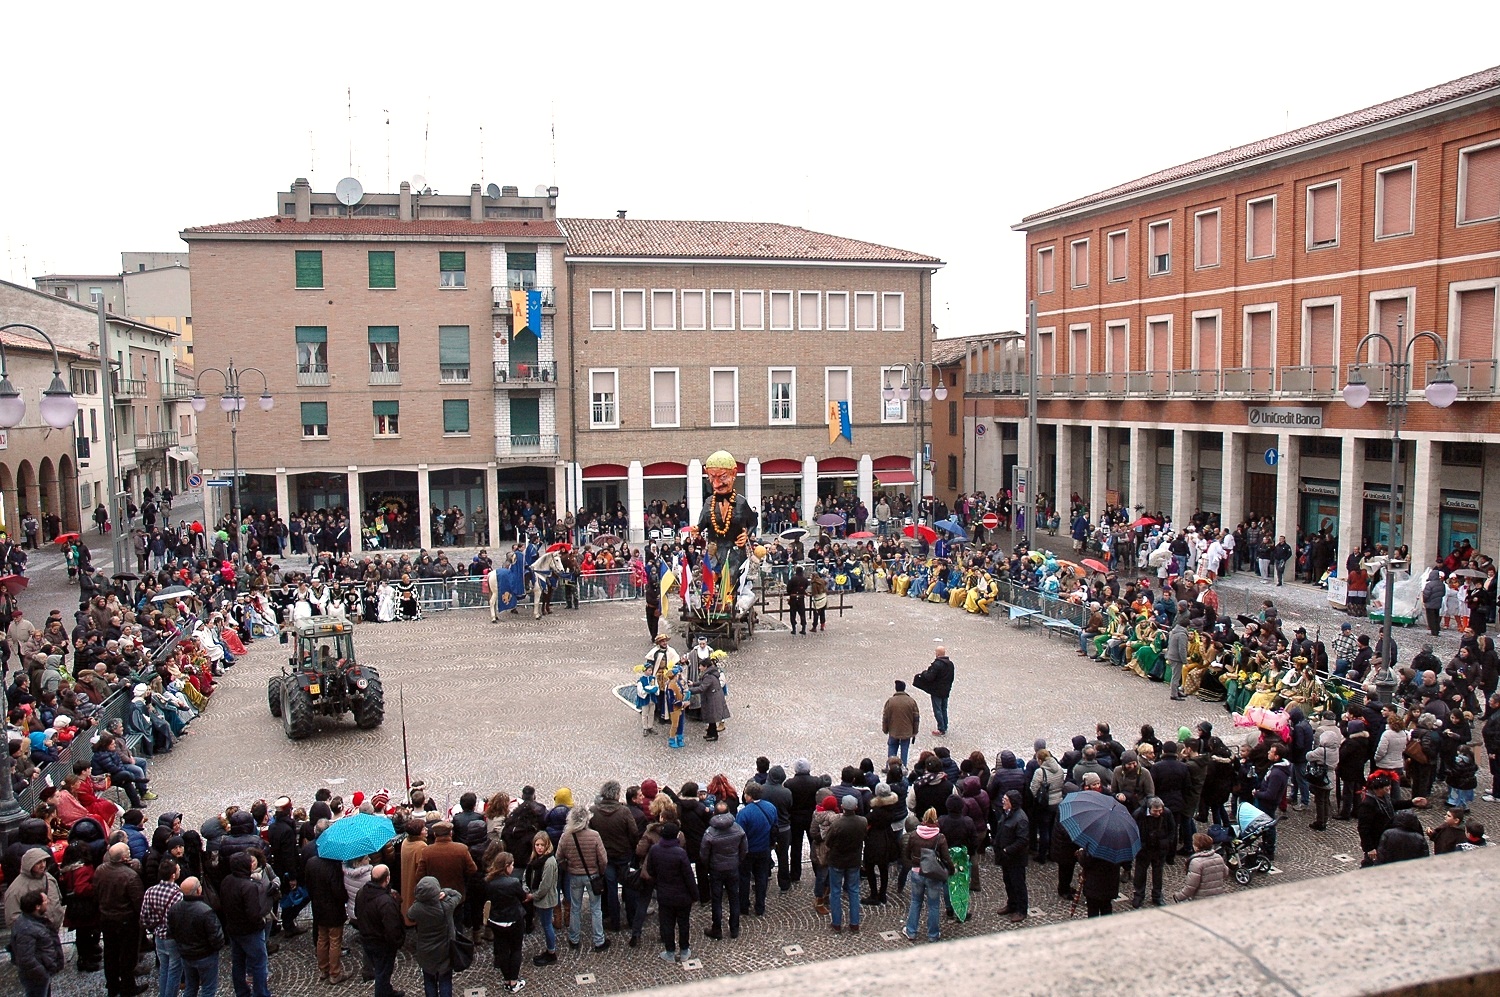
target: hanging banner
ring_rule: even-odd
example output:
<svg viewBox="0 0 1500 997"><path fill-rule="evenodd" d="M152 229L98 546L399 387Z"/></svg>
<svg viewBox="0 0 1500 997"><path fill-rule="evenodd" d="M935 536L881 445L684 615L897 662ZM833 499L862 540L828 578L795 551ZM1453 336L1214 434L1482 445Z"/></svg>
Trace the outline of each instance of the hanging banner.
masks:
<svg viewBox="0 0 1500 997"><path fill-rule="evenodd" d="M525 327L527 310L527 296L525 291L521 289L512 289L510 293L512 318L512 338L518 336L521 331Z"/></svg>
<svg viewBox="0 0 1500 997"><path fill-rule="evenodd" d="M542 291L535 289L530 289L526 291L527 305L527 326L539 340L542 330Z"/></svg>

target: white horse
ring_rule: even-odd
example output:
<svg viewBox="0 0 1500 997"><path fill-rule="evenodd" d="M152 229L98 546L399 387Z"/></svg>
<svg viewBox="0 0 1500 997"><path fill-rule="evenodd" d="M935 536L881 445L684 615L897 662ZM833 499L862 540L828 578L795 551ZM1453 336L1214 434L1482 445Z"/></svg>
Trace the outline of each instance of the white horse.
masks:
<svg viewBox="0 0 1500 997"><path fill-rule="evenodd" d="M540 555L530 568L531 576L530 595L533 601L534 619L540 619L543 614L544 604L550 600L550 583L560 574L562 567L561 554L557 552L547 552ZM498 622L500 608L500 588L497 569L491 569L487 576L489 588L489 604L492 622ZM519 604L519 599L517 605L508 607L514 612Z"/></svg>

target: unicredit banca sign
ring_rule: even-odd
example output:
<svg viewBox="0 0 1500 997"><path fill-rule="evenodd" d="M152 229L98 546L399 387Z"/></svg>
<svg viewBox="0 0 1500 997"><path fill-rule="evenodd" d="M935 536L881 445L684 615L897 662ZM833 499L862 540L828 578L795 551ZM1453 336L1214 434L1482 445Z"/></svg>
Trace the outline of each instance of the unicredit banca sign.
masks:
<svg viewBox="0 0 1500 997"><path fill-rule="evenodd" d="M1323 416L1321 408L1311 407L1252 407L1248 409L1247 422L1249 427L1282 429L1287 428L1312 429L1321 429L1323 425Z"/></svg>

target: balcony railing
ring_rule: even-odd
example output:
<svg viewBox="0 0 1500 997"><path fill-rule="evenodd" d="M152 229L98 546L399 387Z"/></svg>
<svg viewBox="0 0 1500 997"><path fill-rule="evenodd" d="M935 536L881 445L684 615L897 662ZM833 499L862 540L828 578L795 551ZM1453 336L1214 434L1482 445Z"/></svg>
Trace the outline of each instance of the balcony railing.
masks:
<svg viewBox="0 0 1500 997"><path fill-rule="evenodd" d="M1426 383L1430 383L1446 374L1457 385L1460 398L1492 397L1500 390L1500 359L1458 359L1447 361L1429 361L1426 366Z"/></svg>
<svg viewBox="0 0 1500 997"><path fill-rule="evenodd" d="M966 375L965 390L972 394L1025 394L1028 389L1027 373L1023 371L999 371ZM1039 392L1046 390L1046 384L1040 383L1038 387Z"/></svg>
<svg viewBox="0 0 1500 997"><path fill-rule="evenodd" d="M122 378L117 376L113 380L113 393L118 398L136 398L145 397L147 390L147 381L143 379Z"/></svg>
<svg viewBox="0 0 1500 997"><path fill-rule="evenodd" d="M1221 393L1257 397L1270 397L1274 391L1275 373L1273 368L1242 367L1222 371Z"/></svg>
<svg viewBox="0 0 1500 997"><path fill-rule="evenodd" d="M1388 375L1389 371L1388 365L1384 363L1357 363L1349 366L1347 380L1351 381L1355 380L1356 375L1360 376L1369 387L1371 400L1383 401L1388 397L1390 388Z"/></svg>
<svg viewBox="0 0 1500 997"><path fill-rule="evenodd" d="M557 366L555 361L539 361L532 363L520 363L501 361L493 361L494 381L498 384L519 384L525 386L534 386L540 384L554 384L557 378Z"/></svg>
<svg viewBox="0 0 1500 997"><path fill-rule="evenodd" d="M1342 385L1339 379L1339 368L1335 365L1306 365L1280 368L1280 391L1282 395L1294 397L1333 397L1341 391Z"/></svg>
<svg viewBox="0 0 1500 997"><path fill-rule="evenodd" d="M558 443L559 437L554 434L512 434L497 437L497 445L496 452L498 457L555 457L559 451Z"/></svg>
<svg viewBox="0 0 1500 997"><path fill-rule="evenodd" d="M1170 390L1173 395L1196 397L1212 397L1217 394L1220 372L1216 369L1172 370L1170 378Z"/></svg>
<svg viewBox="0 0 1500 997"><path fill-rule="evenodd" d="M162 385L162 396L164 400L173 401L184 401L190 399L194 391L194 385L182 382L174 382Z"/></svg>
<svg viewBox="0 0 1500 997"><path fill-rule="evenodd" d="M1039 392L1049 394L1055 397L1078 397L1087 393L1087 379L1088 375L1079 373L1059 373L1051 375L1044 375L1039 380Z"/></svg>
<svg viewBox="0 0 1500 997"><path fill-rule="evenodd" d="M551 286L515 284L517 285L492 285L493 306L495 311L509 313L511 306L510 292L513 290L540 291L542 296L542 308L547 309L555 309L555 288Z"/></svg>
<svg viewBox="0 0 1500 997"><path fill-rule="evenodd" d="M399 385L401 381L399 370L399 362L370 362L369 385Z"/></svg>
<svg viewBox="0 0 1500 997"><path fill-rule="evenodd" d="M1125 385L1125 372L1113 372L1091 373L1086 376L1087 392L1091 396L1118 397L1124 395Z"/></svg>
<svg viewBox="0 0 1500 997"><path fill-rule="evenodd" d="M297 385L302 386L328 386L331 382L327 364L317 363L319 364L299 364L297 370Z"/></svg>
<svg viewBox="0 0 1500 997"><path fill-rule="evenodd" d="M720 426L729 426L737 424L737 403L733 401L714 401L711 406L712 414L712 424Z"/></svg>
<svg viewBox="0 0 1500 997"><path fill-rule="evenodd" d="M470 366L466 364L440 364L440 381L444 383L468 383L470 379Z"/></svg>
<svg viewBox="0 0 1500 997"><path fill-rule="evenodd" d="M161 431L135 436L135 450L163 450L177 445L178 439L178 433L173 431Z"/></svg>
<svg viewBox="0 0 1500 997"><path fill-rule="evenodd" d="M678 425L679 420L677 407L675 403L658 403L653 406L653 426L670 427Z"/></svg>
<svg viewBox="0 0 1500 997"><path fill-rule="evenodd" d="M1130 371L1126 376L1126 390L1128 395L1150 397L1165 397L1169 391L1169 372L1164 370Z"/></svg>

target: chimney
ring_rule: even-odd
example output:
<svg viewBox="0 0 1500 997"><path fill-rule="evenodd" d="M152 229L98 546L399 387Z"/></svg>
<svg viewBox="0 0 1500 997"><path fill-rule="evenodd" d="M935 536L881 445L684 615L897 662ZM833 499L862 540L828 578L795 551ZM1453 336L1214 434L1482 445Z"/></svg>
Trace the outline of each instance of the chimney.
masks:
<svg viewBox="0 0 1500 997"><path fill-rule="evenodd" d="M627 209L617 209L617 218L622 220L626 218Z"/></svg>
<svg viewBox="0 0 1500 997"><path fill-rule="evenodd" d="M413 218L412 204L413 205L411 184L406 181L402 181L399 188L399 221L408 222Z"/></svg>
<svg viewBox="0 0 1500 997"><path fill-rule="evenodd" d="M482 222L484 218L484 212L482 188L480 184L473 183L470 190L470 221L475 222Z"/></svg>
<svg viewBox="0 0 1500 997"><path fill-rule="evenodd" d="M503 186L501 189L501 197L519 197L519 188L516 186Z"/></svg>
<svg viewBox="0 0 1500 997"><path fill-rule="evenodd" d="M311 217L311 189L309 181L305 178L297 178L292 186L295 203L295 221L300 222L309 222Z"/></svg>

